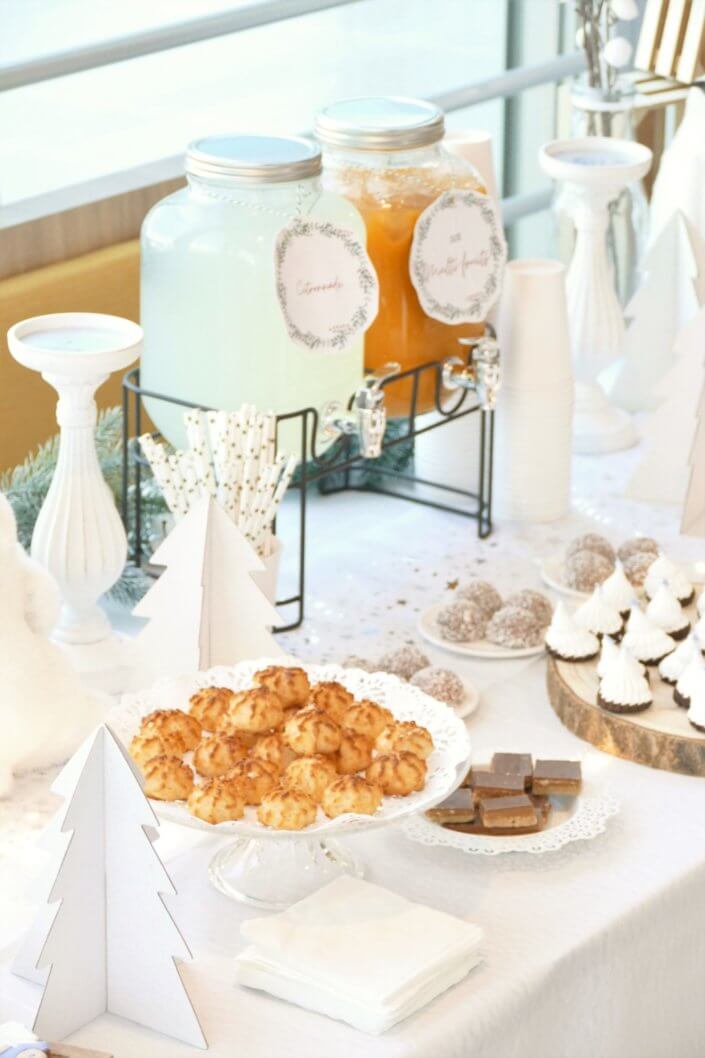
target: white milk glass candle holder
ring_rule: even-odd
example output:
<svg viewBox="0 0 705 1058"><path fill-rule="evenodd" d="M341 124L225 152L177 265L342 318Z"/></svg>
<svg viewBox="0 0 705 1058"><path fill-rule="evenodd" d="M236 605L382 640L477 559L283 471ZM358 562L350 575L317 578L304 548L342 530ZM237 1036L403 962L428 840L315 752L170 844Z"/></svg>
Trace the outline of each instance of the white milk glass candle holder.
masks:
<svg viewBox="0 0 705 1058"><path fill-rule="evenodd" d="M32 557L48 570L59 584L63 608L53 638L69 647L88 648L88 669L106 664L114 636L108 619L98 600L120 578L127 556L126 534L113 497L103 477L97 455L94 438L97 410L94 393L113 372L127 368L139 357L142 347L142 329L135 323L118 317L91 313L61 313L30 318L13 326L7 334L11 355L23 365L37 372L58 392L57 419L60 429L59 453L55 473L35 525L31 549ZM96 650L106 661L97 661Z"/></svg>
<svg viewBox="0 0 705 1058"><path fill-rule="evenodd" d="M187 186L159 202L146 217L142 228L141 287L141 320L146 335L140 375L142 388L205 406L233 412L245 403L283 415L308 407L319 408L334 398L346 403L361 382L363 373L363 335L359 331L344 348L308 348L292 339L278 297L275 257L278 236L286 226L297 220L329 224L351 233L364 247L366 229L354 205L320 186L321 157L319 149L305 139L241 135L206 136L190 145L186 154ZM186 447L181 407L147 399L146 406L159 431L176 447ZM279 450L300 453L299 427L283 425L279 432Z"/></svg>
<svg viewBox="0 0 705 1058"><path fill-rule="evenodd" d="M630 141L605 137L586 137L552 142L541 148L539 157L542 168L554 181L569 186L576 232L575 245L567 275L566 286L576 385L576 402L574 422L574 451L581 453L604 453L629 447L637 443L637 434L629 414L610 405L597 377L621 355L624 338L624 321L607 252L607 235L610 205L625 187L642 178L651 167L652 153L647 147Z"/></svg>

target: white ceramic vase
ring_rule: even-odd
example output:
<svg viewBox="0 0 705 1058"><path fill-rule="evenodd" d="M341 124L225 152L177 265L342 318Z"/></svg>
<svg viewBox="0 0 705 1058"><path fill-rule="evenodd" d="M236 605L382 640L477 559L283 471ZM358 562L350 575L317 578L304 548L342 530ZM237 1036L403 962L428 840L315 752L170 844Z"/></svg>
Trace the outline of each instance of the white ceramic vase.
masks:
<svg viewBox="0 0 705 1058"><path fill-rule="evenodd" d="M565 283L565 267L558 261L535 259L510 261L505 272L504 287L498 314L498 336L502 358L503 383L498 398L496 416L494 478L494 511L499 519L545 522L562 518L570 508L573 396L573 378Z"/></svg>
<svg viewBox="0 0 705 1058"><path fill-rule="evenodd" d="M143 330L136 324L119 318L89 313L63 313L26 320L14 326L7 335L11 354L23 365L38 372L58 392L57 419L60 429L59 455L52 482L37 519L32 540L32 557L50 572L60 587L63 609L53 637L62 643L82 646L99 644L110 638L112 629L97 600L119 579L127 556L127 539L115 502L102 474L95 447L94 432L97 415L94 393L113 371L126 368L140 356Z"/></svg>
<svg viewBox="0 0 705 1058"><path fill-rule="evenodd" d="M569 189L576 234L574 249L567 275L566 286L576 384L576 404L574 420L574 450L581 453L603 453L629 447L638 441L637 433L627 413L612 406L598 382L598 376L620 356L624 338L624 320L615 289L607 251L607 234L610 205L625 187L644 176L651 165L651 151L639 143L606 137L590 136L583 138L555 141L540 148L539 161L547 174Z"/></svg>

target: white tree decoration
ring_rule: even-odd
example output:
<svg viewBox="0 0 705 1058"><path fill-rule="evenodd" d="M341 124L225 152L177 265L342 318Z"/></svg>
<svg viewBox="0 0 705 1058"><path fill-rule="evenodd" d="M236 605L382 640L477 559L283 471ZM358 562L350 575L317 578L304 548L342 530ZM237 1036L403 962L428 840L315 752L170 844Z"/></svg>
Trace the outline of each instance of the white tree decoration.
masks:
<svg viewBox="0 0 705 1058"><path fill-rule="evenodd" d="M681 531L687 535L705 537L705 378L697 409L697 420L690 458L690 475L683 512Z"/></svg>
<svg viewBox="0 0 705 1058"><path fill-rule="evenodd" d="M664 396L663 380L674 361L674 343L683 326L695 316L702 301L701 290L705 281L705 276L700 276L688 223L680 211L676 209L647 252L643 264L644 279L625 309L626 318L631 320L624 340L624 356L610 390L610 396L614 403L630 411L653 410Z"/></svg>
<svg viewBox="0 0 705 1058"><path fill-rule="evenodd" d="M140 775L110 730L102 725L80 748L52 787L67 798L56 828L62 837L57 871L48 894L49 903L58 902L50 921L43 910L38 920L45 933L37 961L38 930L30 931L25 950L15 963L15 973L36 961L39 970L50 967L34 1025L35 1031L45 1038L62 1039L106 1011L199 1047L208 1046L174 960L191 955L162 899L162 894L176 892L152 845L158 822L142 791Z"/></svg>
<svg viewBox="0 0 705 1058"><path fill-rule="evenodd" d="M159 676L204 670L216 665L229 664L259 656L275 656L283 653L270 632L279 619L276 611L252 578L251 573L264 572L265 566L237 527L215 500L209 497L202 500L185 515L154 554L153 562L167 567L154 587L148 592L134 610L136 616L150 618L149 623L139 636L147 667Z"/></svg>
<svg viewBox="0 0 705 1058"><path fill-rule="evenodd" d="M667 503L683 504L688 482L688 466L698 402L705 377L705 306L681 331L675 346L676 363L663 381L663 390L667 394L664 401L654 413L644 433L644 456L626 490L628 496L635 499Z"/></svg>

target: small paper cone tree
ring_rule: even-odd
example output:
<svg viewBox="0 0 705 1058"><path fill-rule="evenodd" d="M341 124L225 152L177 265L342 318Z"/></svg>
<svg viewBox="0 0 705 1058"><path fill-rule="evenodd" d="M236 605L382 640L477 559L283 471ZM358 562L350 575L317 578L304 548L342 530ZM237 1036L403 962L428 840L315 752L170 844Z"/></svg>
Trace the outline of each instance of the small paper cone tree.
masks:
<svg viewBox="0 0 705 1058"><path fill-rule="evenodd" d="M653 414L644 432L644 455L625 492L630 498L655 502L683 504L688 484L690 455L698 403L705 379L705 306L683 329L676 343L676 363L663 381L663 387L667 397Z"/></svg>
<svg viewBox="0 0 705 1058"><path fill-rule="evenodd" d="M149 623L138 638L150 668L159 676L209 669L216 665L234 664L245 659L284 654L270 632L279 619L276 611L250 574L264 571L265 566L235 524L213 498L205 498L185 515L154 554L153 562L167 566L156 584L133 610L136 616L149 618Z"/></svg>
<svg viewBox="0 0 705 1058"><path fill-rule="evenodd" d="M695 316L700 306L698 294L698 267L691 243L691 236L687 221L677 209L645 255L643 281L626 307L625 314L630 321L625 336L623 359L610 389L610 397L613 402L629 411L654 410L666 394L665 377L674 362L674 344L679 333L686 323Z"/></svg>
<svg viewBox="0 0 705 1058"><path fill-rule="evenodd" d="M681 531L686 535L705 537L705 381L698 405L697 420L690 458L690 475L683 512Z"/></svg>
<svg viewBox="0 0 705 1058"><path fill-rule="evenodd" d="M77 753L52 788L68 797L61 815L61 832L71 832L68 844L61 847L58 868L47 899L57 904L38 961L38 968L50 968L33 1027L44 1038L63 1039L106 1011L199 1047L208 1046L173 959L191 955L161 897L176 892L152 845L158 822L143 793L139 774L110 730L102 725ZM36 931L30 931L28 945L36 945Z"/></svg>

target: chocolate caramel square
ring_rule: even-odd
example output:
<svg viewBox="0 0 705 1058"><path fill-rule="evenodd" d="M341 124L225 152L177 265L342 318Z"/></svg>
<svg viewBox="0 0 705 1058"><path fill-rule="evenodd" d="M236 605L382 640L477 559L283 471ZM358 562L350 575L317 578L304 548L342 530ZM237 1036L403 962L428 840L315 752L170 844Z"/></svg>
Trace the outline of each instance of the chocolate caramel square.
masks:
<svg viewBox="0 0 705 1058"><path fill-rule="evenodd" d="M518 773L504 773L490 769L474 769L471 778L471 785L477 801L488 797L495 797L517 793L524 792L525 788L524 776Z"/></svg>
<svg viewBox="0 0 705 1058"><path fill-rule="evenodd" d="M580 792L582 779L580 762L564 760L537 760L534 769L532 781L532 789L533 793L560 795L575 795Z"/></svg>
<svg viewBox="0 0 705 1058"><path fill-rule="evenodd" d="M443 824L450 822L470 822L475 818L476 810L471 789L460 787L441 803L426 812L427 817L434 822Z"/></svg>
<svg viewBox="0 0 705 1058"><path fill-rule="evenodd" d="M538 816L536 807L526 793L517 795L483 799L480 803L479 809L481 823L486 827L497 827L512 830L522 827L530 827L538 824Z"/></svg>
<svg viewBox="0 0 705 1058"><path fill-rule="evenodd" d="M530 789L533 769L533 762L531 754L523 753L501 752L495 752L492 759L492 770L500 773L519 774L523 776L526 791Z"/></svg>

